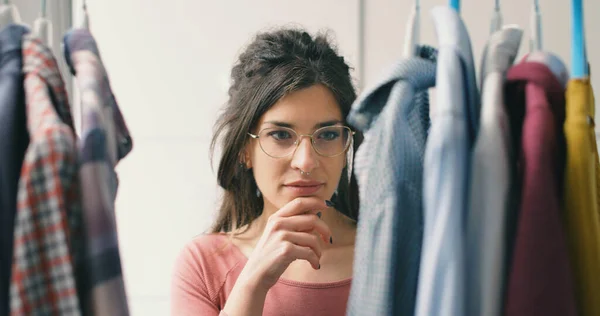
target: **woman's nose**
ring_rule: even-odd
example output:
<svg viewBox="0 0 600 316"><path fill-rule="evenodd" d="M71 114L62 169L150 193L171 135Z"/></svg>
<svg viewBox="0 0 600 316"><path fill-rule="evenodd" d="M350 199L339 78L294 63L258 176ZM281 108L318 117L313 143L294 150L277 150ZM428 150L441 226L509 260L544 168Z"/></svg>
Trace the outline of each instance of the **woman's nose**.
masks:
<svg viewBox="0 0 600 316"><path fill-rule="evenodd" d="M299 169L305 172L310 172L318 166L318 161L317 157L318 155L314 149L312 145L310 137L303 137L297 141L300 141L293 155L292 162L292 167Z"/></svg>

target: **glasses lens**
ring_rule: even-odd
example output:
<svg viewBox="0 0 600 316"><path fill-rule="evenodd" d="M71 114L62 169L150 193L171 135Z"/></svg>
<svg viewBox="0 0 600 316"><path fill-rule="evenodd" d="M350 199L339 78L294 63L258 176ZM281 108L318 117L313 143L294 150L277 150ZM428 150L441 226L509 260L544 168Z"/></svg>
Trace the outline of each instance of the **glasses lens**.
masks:
<svg viewBox="0 0 600 316"><path fill-rule="evenodd" d="M260 145L264 152L268 155L274 157L283 157L288 155L294 150L297 139L297 135L292 129L281 127L274 128L268 128L261 131L259 135L259 139Z"/></svg>
<svg viewBox="0 0 600 316"><path fill-rule="evenodd" d="M350 138L351 131L348 127L338 126L331 126L322 128L316 131L313 136L315 150L323 156L335 156L343 153L348 147L350 143L351 137Z"/></svg>

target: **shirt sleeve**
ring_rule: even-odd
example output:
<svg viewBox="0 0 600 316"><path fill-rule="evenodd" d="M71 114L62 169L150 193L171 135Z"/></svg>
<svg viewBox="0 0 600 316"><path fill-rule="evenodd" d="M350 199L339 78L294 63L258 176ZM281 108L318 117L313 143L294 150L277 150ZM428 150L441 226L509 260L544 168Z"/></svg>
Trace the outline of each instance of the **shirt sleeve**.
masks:
<svg viewBox="0 0 600 316"><path fill-rule="evenodd" d="M176 261L172 277L171 288L171 315L184 316L190 315L191 316L201 315L210 316L227 316L224 312L220 312L216 302L212 297L203 276L201 263L195 259L192 251L186 247L180 254Z"/></svg>

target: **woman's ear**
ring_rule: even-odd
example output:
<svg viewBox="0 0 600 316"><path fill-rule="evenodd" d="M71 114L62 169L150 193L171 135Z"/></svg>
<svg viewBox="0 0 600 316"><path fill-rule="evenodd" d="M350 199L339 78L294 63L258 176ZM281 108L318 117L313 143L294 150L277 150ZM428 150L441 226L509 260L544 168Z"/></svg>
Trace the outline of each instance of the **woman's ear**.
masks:
<svg viewBox="0 0 600 316"><path fill-rule="evenodd" d="M246 168L248 169L252 168L252 162L250 158L250 156L251 158L249 145L246 145L243 150L243 151L240 156L241 156L241 162L244 163Z"/></svg>
<svg viewBox="0 0 600 316"><path fill-rule="evenodd" d="M250 157L250 156L246 150L244 153L244 161L247 169L251 169L252 167L252 163Z"/></svg>

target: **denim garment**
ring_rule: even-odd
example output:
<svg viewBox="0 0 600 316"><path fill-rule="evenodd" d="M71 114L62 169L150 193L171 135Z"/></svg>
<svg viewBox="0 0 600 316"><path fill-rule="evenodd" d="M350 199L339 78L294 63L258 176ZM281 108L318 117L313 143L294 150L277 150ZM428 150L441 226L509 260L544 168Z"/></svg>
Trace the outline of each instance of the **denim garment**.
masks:
<svg viewBox="0 0 600 316"><path fill-rule="evenodd" d="M0 186L0 315L9 315L9 294L11 267L13 248L14 219L16 213L18 184L22 163L29 140L26 123L25 102L22 68L22 36L30 31L27 28L19 25L8 25L0 33L0 136Z"/></svg>

